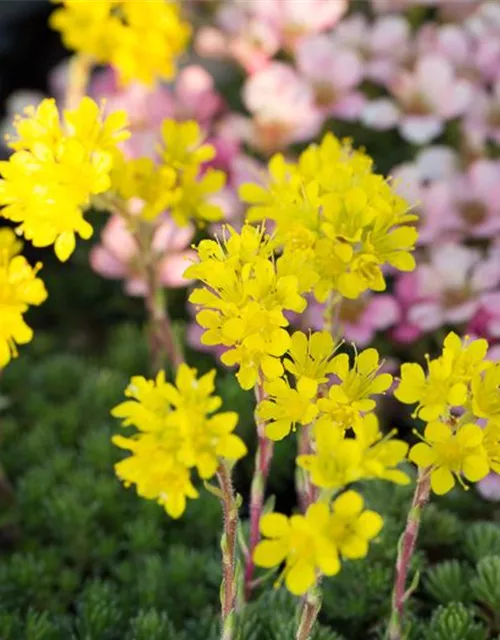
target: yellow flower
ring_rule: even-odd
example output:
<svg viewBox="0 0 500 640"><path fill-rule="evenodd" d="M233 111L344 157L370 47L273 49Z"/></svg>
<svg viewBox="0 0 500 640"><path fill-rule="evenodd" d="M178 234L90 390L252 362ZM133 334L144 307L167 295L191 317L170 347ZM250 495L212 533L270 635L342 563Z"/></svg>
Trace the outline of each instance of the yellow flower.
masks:
<svg viewBox="0 0 500 640"><path fill-rule="evenodd" d="M22 245L16 238L14 232L9 229L0 229L0 369L6 366L13 356L17 356L16 344L24 344L30 342L34 333L24 320L23 315L28 309L30 305L40 305L48 297L43 281L35 276L41 267L39 263L33 269L23 256L18 255Z"/></svg>
<svg viewBox="0 0 500 640"><path fill-rule="evenodd" d="M415 412L422 420L429 421L436 420L441 416L446 417L449 413L451 407L462 406L467 402L467 387L463 382L454 380L452 369L449 362L440 358L428 362L428 372L427 377L420 365L413 363L406 363L402 365L400 383L394 394L396 398L405 404L411 404L418 403Z"/></svg>
<svg viewBox="0 0 500 640"><path fill-rule="evenodd" d="M328 381L329 375L336 370L332 360L335 350L335 346L331 335L325 331L316 332L306 336L302 331L295 331L292 336L289 350L284 363L285 369L294 375L297 381L309 385L316 393L317 385Z"/></svg>
<svg viewBox="0 0 500 640"><path fill-rule="evenodd" d="M167 210L174 200L174 190L177 178L176 172L172 168L161 165L156 165L152 159L146 157L127 160L122 156L115 160L111 177L113 191L121 198L126 201L132 201L138 204L140 209L140 218L149 222L155 220L159 215Z"/></svg>
<svg viewBox="0 0 500 640"><path fill-rule="evenodd" d="M222 171L211 169L199 176L197 168L189 168L182 172L172 199L171 211L174 221L180 226L185 226L192 220L203 226L206 222L217 222L223 218L223 211L211 198L225 186L226 176Z"/></svg>
<svg viewBox="0 0 500 640"><path fill-rule="evenodd" d="M136 484L138 495L146 499L153 499L163 506L168 514L176 519L182 516L186 507L186 498L196 499L199 495L192 483L189 469L182 464L175 462L174 457L165 452L159 444L157 439L150 435L146 435L135 439L126 438L117 435L113 437L113 443L121 448L131 451L132 455L116 464L115 469L117 475L126 487Z"/></svg>
<svg viewBox="0 0 500 640"><path fill-rule="evenodd" d="M417 218L408 212L408 204L394 192L391 185L373 171L371 160L362 153L352 150L350 143L338 141L333 135L327 134L320 145L312 145L306 149L295 164L287 163L281 155L274 156L269 163L269 183L267 187L253 184L241 185L240 196L249 206L246 219L253 221L268 218L276 223L276 235L285 257L297 253L306 254L310 266L315 273L315 278L310 278L310 286L317 300L323 303L333 291L353 300L368 289L382 291L386 286L382 268L388 264L401 271L410 271L416 266L412 253L418 236L417 232L410 224Z"/></svg>
<svg viewBox="0 0 500 640"><path fill-rule="evenodd" d="M283 310L302 312L307 304L298 292L298 278L292 274L280 276L280 259L274 260L272 254L272 242L262 229L245 226L240 234L228 227L221 244L213 241L202 241L198 248L199 263L188 268L185 273L186 277L198 279L205 285L191 294L190 301L198 307L197 322L206 330L201 339L204 344L212 345L219 344L228 347L221 360L228 366L238 365L237 379L244 389L250 389L257 383L262 373L266 379L274 379L283 375L283 367L279 359L289 348L290 337L285 328L289 324Z"/></svg>
<svg viewBox="0 0 500 640"><path fill-rule="evenodd" d="M487 456L490 470L500 475L500 420L489 420L483 431L483 446Z"/></svg>
<svg viewBox="0 0 500 640"><path fill-rule="evenodd" d="M400 463L404 461L408 452L409 446L406 442L393 438L392 433L384 437L379 428L378 420L375 414L369 413L363 417L362 421L356 425L355 430L356 439L362 449L361 472L362 478L378 478L387 480L400 485L410 484L410 477L401 470L397 468Z"/></svg>
<svg viewBox="0 0 500 640"><path fill-rule="evenodd" d="M190 33L190 26L181 20L176 2L152 0L100 0L96 2L88 2L80 0L52 0L63 5L55 10L50 19L50 25L61 33L64 44L69 48L89 55L99 64L110 64L118 70L120 79L124 84L136 80L151 86L156 79L169 80L175 75L175 60L186 48Z"/></svg>
<svg viewBox="0 0 500 640"><path fill-rule="evenodd" d="M201 478L208 479L215 475L221 458L237 460L246 455L246 447L240 438L233 433L237 422L237 413L227 412L210 415L221 407L220 397L213 395L215 371L210 372L198 379L196 371L183 364L178 369L175 385L166 382L164 372L160 372L154 381L134 376L125 393L130 399L113 408L112 415L122 419L124 426L134 425L139 432L129 438L114 435L113 442L122 448L129 449L133 456L117 464L116 472L127 485L136 484L139 495L158 500L173 517L179 517L185 509L185 497L196 497L190 478L190 469L196 468Z"/></svg>
<svg viewBox="0 0 500 640"><path fill-rule="evenodd" d="M375 409L375 402L371 396L383 393L389 388L392 382L391 374L379 374L380 365L378 352L371 347L356 355L354 366L349 367L349 358L347 354L338 354L331 363L331 370L340 380L339 384L332 385L329 390L328 398L319 399L318 404L320 411L328 416L332 421L345 429L356 426L361 419L361 414Z"/></svg>
<svg viewBox="0 0 500 640"><path fill-rule="evenodd" d="M302 595L315 584L317 577L321 574L332 576L339 572L340 564L337 548L327 536L325 531L329 516L329 509L327 505L322 503L310 505L305 515L294 515L288 519L284 514L275 513L267 514L262 517L260 523L261 532L267 539L260 542L255 549L254 558L256 565L266 568L272 568L285 562L285 567L282 574L287 588L293 595Z"/></svg>
<svg viewBox="0 0 500 640"><path fill-rule="evenodd" d="M441 495L450 491L455 486L455 476L463 486L462 475L471 482L477 482L487 475L489 468L487 456L483 446L483 430L476 424L465 424L454 429L450 425L437 422L427 424L424 434L425 441L414 445L410 451L409 458L421 468L431 468L431 487L436 494Z"/></svg>
<svg viewBox="0 0 500 640"><path fill-rule="evenodd" d="M377 536L383 527L383 518L377 513L370 510L364 510L364 502L362 496L355 491L349 490L338 497L332 504L332 511L327 526L328 536L334 543L342 556L348 559L358 559L366 556L369 549L369 542Z"/></svg>
<svg viewBox="0 0 500 640"><path fill-rule="evenodd" d="M179 122L171 119L167 119L162 122L161 130L163 143L160 149L162 161L167 165L177 170L198 169L200 165L212 159L215 155L215 148L211 145L203 142L204 136L198 123L194 121Z"/></svg>
<svg viewBox="0 0 500 640"><path fill-rule="evenodd" d="M289 518L279 513L266 514L261 519L260 526L261 532L266 539L260 542L255 549L254 558L256 565L266 568L272 568L280 565L284 562L285 566L281 575L288 590L295 595L302 595L313 586L321 575L330 576L336 575L341 570L340 555L348 559L362 558L367 555L369 542L377 536L383 525L383 520L376 512L365 510L362 497L354 491L347 491L335 500L331 507L325 503L319 502L309 506L305 515L294 515Z"/></svg>
<svg viewBox="0 0 500 640"><path fill-rule="evenodd" d="M103 193L111 187L110 175L117 144L130 135L122 129L126 121L125 112L117 112L103 120L98 107L90 98L84 97L77 109L64 112L64 121L60 123L55 101L51 99L44 100L37 109L30 108L26 109L26 117L16 120L15 125L19 138L8 143L14 151L8 162L0 162L0 205L3 205L0 215L19 224L18 230L36 246L42 247L54 244L55 253L62 262L69 257L75 248L75 233L87 240L91 236L93 229L83 216L84 209L90 205L92 196Z"/></svg>
<svg viewBox="0 0 500 640"><path fill-rule="evenodd" d="M487 341L482 339L469 342L467 337L462 341L455 333L451 332L445 338L441 356L431 361L427 356L428 366L427 376L420 365L413 363L403 364L401 371L401 381L394 394L397 399L406 404L417 404L415 415L426 421L433 421L448 416L451 408L468 405L470 398L470 387L480 389L482 378L480 373L488 369L492 364L484 360L488 347ZM487 417L480 413L473 409L478 417Z"/></svg>
<svg viewBox="0 0 500 640"><path fill-rule="evenodd" d="M496 363L486 370L482 375L478 374L472 380L472 408L475 415L481 418L496 419L500 418L500 364Z"/></svg>
<svg viewBox="0 0 500 640"><path fill-rule="evenodd" d="M331 424L328 420L320 419L314 426L315 454L299 455L297 461L298 466L306 470L310 474L312 485L326 489L339 489L361 478L362 449L359 443L354 439L343 437L343 432Z"/></svg>
<svg viewBox="0 0 500 640"><path fill-rule="evenodd" d="M292 389L283 377L264 383L264 390L266 394L266 398L260 402L257 408L257 417L267 423L265 430L267 437L275 441L283 439L291 430L295 430L297 423L304 425L310 424L317 415L317 408L314 402L316 390L298 380L297 389Z"/></svg>

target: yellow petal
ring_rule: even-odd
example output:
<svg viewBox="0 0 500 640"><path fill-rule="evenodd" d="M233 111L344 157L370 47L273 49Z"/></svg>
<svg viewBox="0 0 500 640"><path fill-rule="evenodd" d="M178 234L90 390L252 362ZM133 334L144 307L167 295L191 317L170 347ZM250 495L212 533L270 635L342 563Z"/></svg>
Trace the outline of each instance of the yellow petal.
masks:
<svg viewBox="0 0 500 640"><path fill-rule="evenodd" d="M270 513L261 517L260 524L260 530L263 535L269 538L280 538L288 535L290 530L288 517L279 513Z"/></svg>
<svg viewBox="0 0 500 640"><path fill-rule="evenodd" d="M456 435L457 441L465 447L470 448L476 447L482 443L483 439L483 431L478 425L474 424L466 424L461 426Z"/></svg>
<svg viewBox="0 0 500 640"><path fill-rule="evenodd" d="M439 443L445 443L452 437L453 433L450 426L440 422L431 422L426 426L424 434L425 434L425 438L432 442Z"/></svg>
<svg viewBox="0 0 500 640"><path fill-rule="evenodd" d="M277 441L281 440L289 434L291 430L291 421L284 419L266 425L265 430L266 436L273 441Z"/></svg>
<svg viewBox="0 0 500 640"><path fill-rule="evenodd" d="M450 470L444 467L440 467L431 473L431 486L433 491L438 495L443 495L449 492L453 488L455 484L455 480Z"/></svg>
<svg viewBox="0 0 500 640"><path fill-rule="evenodd" d="M425 443L418 443L412 447L409 453L409 459L420 467L425 468L430 466L434 463L436 458L436 454L430 446Z"/></svg>
<svg viewBox="0 0 500 640"><path fill-rule="evenodd" d="M333 504L333 509L336 514L343 518L349 518L361 513L364 503L362 496L353 490L349 490L344 493L335 500Z"/></svg>
<svg viewBox="0 0 500 640"><path fill-rule="evenodd" d="M375 538L381 530L383 526L383 518L377 513L370 510L365 510L360 516L357 522L356 528L359 534L369 540Z"/></svg>
<svg viewBox="0 0 500 640"><path fill-rule="evenodd" d="M281 540L264 540L257 545L255 549L253 558L256 565L265 568L271 568L277 566L285 559L288 550Z"/></svg>
<svg viewBox="0 0 500 640"><path fill-rule="evenodd" d="M476 482L484 478L490 471L487 459L483 456L479 455L466 456L462 466L462 471L467 479L472 482Z"/></svg>
<svg viewBox="0 0 500 640"><path fill-rule="evenodd" d="M286 573L285 583L288 590L293 594L298 596L303 595L315 582L316 578L313 565L305 560L301 559Z"/></svg>
<svg viewBox="0 0 500 640"><path fill-rule="evenodd" d="M73 252L76 245L75 236L73 232L68 232L68 231L60 234L57 238L55 243L54 248L56 255L61 262L65 262L70 256Z"/></svg>

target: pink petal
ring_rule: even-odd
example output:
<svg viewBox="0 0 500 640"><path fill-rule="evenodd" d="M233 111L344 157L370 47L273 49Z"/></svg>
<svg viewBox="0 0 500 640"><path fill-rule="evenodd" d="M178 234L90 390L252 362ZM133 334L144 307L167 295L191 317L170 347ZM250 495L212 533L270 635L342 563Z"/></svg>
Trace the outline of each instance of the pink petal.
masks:
<svg viewBox="0 0 500 640"><path fill-rule="evenodd" d="M155 231L153 242L153 248L160 253L168 253L182 251L189 245L193 238L195 231L193 225L189 224L183 227L179 227L172 219L167 219L161 223Z"/></svg>
<svg viewBox="0 0 500 640"><path fill-rule="evenodd" d="M477 485L479 493L486 499L490 501L496 502L500 501L500 475L494 473L490 473L490 474L480 481L479 481Z"/></svg>
<svg viewBox="0 0 500 640"><path fill-rule="evenodd" d="M120 279L125 277L127 273L127 268L125 264L121 262L111 253L107 249L101 245L97 245L91 248L89 256L89 261L92 269L99 274L104 277L112 279Z"/></svg>
<svg viewBox="0 0 500 640"><path fill-rule="evenodd" d="M416 144L425 144L429 142L434 138L440 134L443 128L443 123L438 117L430 115L428 116L413 116L405 115L400 125L400 130L401 134L404 139Z"/></svg>
<svg viewBox="0 0 500 640"><path fill-rule="evenodd" d="M192 281L183 277L183 274L187 268L196 258L196 253L193 251L187 251L176 255L168 256L162 260L159 265L159 276L162 283L167 287L176 288L188 286Z"/></svg>
<svg viewBox="0 0 500 640"><path fill-rule="evenodd" d="M408 314L408 318L409 322L425 332L434 330L440 327L444 322L442 310L437 302L421 302L423 303L418 303L409 309Z"/></svg>
<svg viewBox="0 0 500 640"><path fill-rule="evenodd" d="M401 310L399 305L395 298L389 295L381 294L383 295L374 295L363 314L370 325L376 329L380 330L385 329L397 323L401 317Z"/></svg>
<svg viewBox="0 0 500 640"><path fill-rule="evenodd" d="M395 127L399 119L399 111L395 103L391 100L387 98L380 98L367 103L366 104L361 115L361 119L364 125L375 130L386 130Z"/></svg>

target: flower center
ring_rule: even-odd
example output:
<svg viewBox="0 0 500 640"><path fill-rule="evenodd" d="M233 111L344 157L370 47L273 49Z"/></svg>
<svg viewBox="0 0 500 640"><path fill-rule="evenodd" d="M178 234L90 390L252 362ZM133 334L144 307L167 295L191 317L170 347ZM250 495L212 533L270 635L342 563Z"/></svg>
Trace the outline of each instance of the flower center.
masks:
<svg viewBox="0 0 500 640"><path fill-rule="evenodd" d="M466 223L472 225L477 225L482 223L487 217L487 210L483 203L478 200L470 199L472 200L467 200L462 203L459 208L459 214Z"/></svg>

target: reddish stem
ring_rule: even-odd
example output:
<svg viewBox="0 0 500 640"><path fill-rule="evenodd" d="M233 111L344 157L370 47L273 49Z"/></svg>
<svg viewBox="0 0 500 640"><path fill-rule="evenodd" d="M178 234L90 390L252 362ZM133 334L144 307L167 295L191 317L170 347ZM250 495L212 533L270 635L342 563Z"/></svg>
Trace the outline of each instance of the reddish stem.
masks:
<svg viewBox="0 0 500 640"><path fill-rule="evenodd" d="M266 486L273 454L273 442L265 436L264 424L256 419L258 441L256 455L254 473L251 486L250 507L250 538L244 578L245 586L245 599L250 600L253 585L253 576L255 567L253 559L253 554L260 538L260 531L259 526L264 504ZM256 400L258 405L264 397L264 393L260 383L255 389Z"/></svg>
<svg viewBox="0 0 500 640"><path fill-rule="evenodd" d="M430 474L428 468L419 472L415 490L405 529L400 540L392 602L392 611L388 634L390 640L402 640L403 636L404 606L412 592L406 589L409 567L416 545L420 526L422 510L429 499L430 491Z"/></svg>

